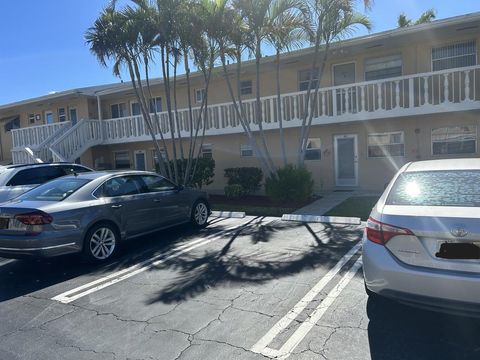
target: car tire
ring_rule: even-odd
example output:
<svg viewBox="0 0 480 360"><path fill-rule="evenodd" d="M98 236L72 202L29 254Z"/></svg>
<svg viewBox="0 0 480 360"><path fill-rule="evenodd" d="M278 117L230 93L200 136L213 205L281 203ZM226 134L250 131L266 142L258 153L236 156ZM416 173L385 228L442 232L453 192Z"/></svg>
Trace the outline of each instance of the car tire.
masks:
<svg viewBox="0 0 480 360"><path fill-rule="evenodd" d="M191 215L191 222L195 227L200 228L206 227L208 223L208 218L210 214L210 210L209 205L205 200L199 200L194 203L194 204L192 208Z"/></svg>
<svg viewBox="0 0 480 360"><path fill-rule="evenodd" d="M82 255L84 260L91 263L99 263L104 262L112 258L115 254L118 248L119 242L119 237L117 229L111 224L102 222L97 224L90 228L85 237Z"/></svg>

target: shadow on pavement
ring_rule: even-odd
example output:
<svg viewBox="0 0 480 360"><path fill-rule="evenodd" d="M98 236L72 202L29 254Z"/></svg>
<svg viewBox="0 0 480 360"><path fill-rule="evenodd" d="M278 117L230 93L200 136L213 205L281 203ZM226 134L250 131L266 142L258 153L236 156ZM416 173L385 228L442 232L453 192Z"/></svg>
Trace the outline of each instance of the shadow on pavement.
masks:
<svg viewBox="0 0 480 360"><path fill-rule="evenodd" d="M276 279L297 274L306 269L327 268L332 267L351 247L353 243L361 238L362 230L357 227L346 226L340 227L323 224L323 229L316 234L308 224L289 222L277 222L273 224L260 224L256 222L231 234L228 242L219 250L210 250L200 255L185 254L159 266L154 269L172 269L179 273L175 280L161 289L156 296L151 299L150 303L158 302L173 303L195 297L213 287L230 286L237 284L262 283ZM286 236L282 231L294 228L307 229L307 233L313 237L315 244L299 251L296 238L289 239L291 246L285 248L278 252L270 252L253 248L249 250L244 244L241 253L231 251L234 243L240 236L247 237L252 245L271 242L275 237ZM325 237L329 238L328 246L325 243Z"/></svg>
<svg viewBox="0 0 480 360"><path fill-rule="evenodd" d="M457 316L423 310L386 299L376 297L368 299L367 308L367 313L370 320L368 328L368 332L371 356L371 360L410 359L422 360L427 359L480 359L480 319Z"/></svg>
<svg viewBox="0 0 480 360"><path fill-rule="evenodd" d="M215 227L202 229L201 233L190 226L175 227L124 243L115 258L105 264L95 265L83 263L77 255L62 256L57 258L41 259L17 260L0 266L0 303L7 300L32 293L75 278L84 275L101 277L108 273L123 269L168 251L175 247L179 242L187 240L191 237L205 237L221 231L225 228L218 219L214 219Z"/></svg>

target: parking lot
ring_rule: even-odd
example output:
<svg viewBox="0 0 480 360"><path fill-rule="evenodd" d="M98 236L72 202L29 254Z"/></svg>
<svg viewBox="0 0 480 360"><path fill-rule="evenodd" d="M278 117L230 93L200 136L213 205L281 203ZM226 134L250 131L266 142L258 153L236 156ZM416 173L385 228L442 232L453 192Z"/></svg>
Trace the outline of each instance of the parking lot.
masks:
<svg viewBox="0 0 480 360"><path fill-rule="evenodd" d="M243 219L211 219L209 226L201 231L185 228L170 229L127 244L116 259L105 265L97 266L83 264L75 257L28 261L0 259L0 354L1 359L261 359L269 358L312 359L480 359L480 320L433 313L384 300L368 301L363 285L360 242L362 227L313 223L283 222L276 218L247 217Z"/></svg>

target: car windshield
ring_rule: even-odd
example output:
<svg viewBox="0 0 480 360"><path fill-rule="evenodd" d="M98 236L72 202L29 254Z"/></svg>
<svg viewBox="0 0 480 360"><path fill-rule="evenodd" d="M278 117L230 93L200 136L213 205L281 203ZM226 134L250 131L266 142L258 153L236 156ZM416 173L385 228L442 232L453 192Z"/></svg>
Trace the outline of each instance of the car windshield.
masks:
<svg viewBox="0 0 480 360"><path fill-rule="evenodd" d="M464 170L462 171L439 171L409 172L401 174L396 181L386 201L386 205L439 206L470 207L476 207L480 206L480 171L472 170Z"/></svg>
<svg viewBox="0 0 480 360"><path fill-rule="evenodd" d="M44 184L24 194L17 199L27 201L63 201L79 189L92 180L84 179L70 178L66 179L64 178L62 179L57 179Z"/></svg>

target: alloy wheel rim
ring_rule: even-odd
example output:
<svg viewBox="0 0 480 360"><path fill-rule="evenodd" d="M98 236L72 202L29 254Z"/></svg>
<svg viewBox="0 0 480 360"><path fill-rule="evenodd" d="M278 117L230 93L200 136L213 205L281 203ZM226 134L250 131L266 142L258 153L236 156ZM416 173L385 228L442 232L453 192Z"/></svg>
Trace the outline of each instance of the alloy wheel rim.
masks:
<svg viewBox="0 0 480 360"><path fill-rule="evenodd" d="M100 260L104 260L111 256L115 248L116 243L115 236L112 230L105 227L103 227L96 230L91 237L90 242L90 249L92 254L96 259Z"/></svg>
<svg viewBox="0 0 480 360"><path fill-rule="evenodd" d="M204 203L200 203L196 205L194 216L195 220L198 225L202 225L206 223L208 216L208 210L207 206Z"/></svg>

